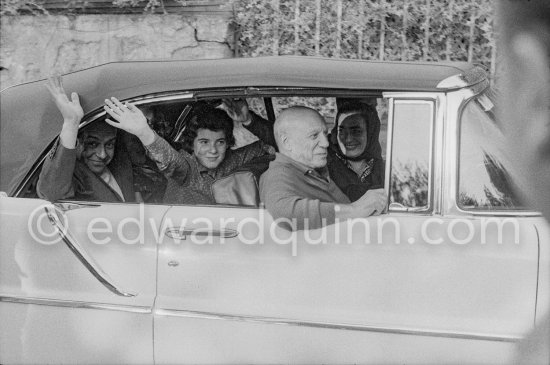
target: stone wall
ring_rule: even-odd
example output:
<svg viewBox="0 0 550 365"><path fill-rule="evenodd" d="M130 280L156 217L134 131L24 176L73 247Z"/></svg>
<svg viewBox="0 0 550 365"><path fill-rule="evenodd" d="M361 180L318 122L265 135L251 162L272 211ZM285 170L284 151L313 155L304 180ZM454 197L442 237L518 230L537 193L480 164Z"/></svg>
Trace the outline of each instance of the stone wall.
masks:
<svg viewBox="0 0 550 365"><path fill-rule="evenodd" d="M0 38L0 89L16 84L41 79L56 73L65 73L113 61L160 59L197 59L233 57L233 35L229 16L222 14L194 15L171 14L165 15L85 15L69 16L61 15L39 16L7 16L2 18Z"/></svg>

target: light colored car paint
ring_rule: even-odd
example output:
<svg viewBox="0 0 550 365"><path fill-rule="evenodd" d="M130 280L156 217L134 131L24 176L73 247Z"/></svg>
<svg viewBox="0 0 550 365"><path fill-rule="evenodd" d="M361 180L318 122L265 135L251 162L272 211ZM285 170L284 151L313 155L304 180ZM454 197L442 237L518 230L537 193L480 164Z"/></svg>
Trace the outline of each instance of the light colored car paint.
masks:
<svg viewBox="0 0 550 365"><path fill-rule="evenodd" d="M320 244L307 244L306 240L320 236L320 230L296 233L294 244L275 242L289 236L277 227L271 233L271 216L263 209L220 206L146 206L143 211L135 204L102 204L96 208L87 207L66 211L71 234L119 287L138 294L132 297L118 296L99 282L63 243L42 246L29 236L26 224L31 213L47 201L0 196L0 363L29 362L76 363L209 363L232 362L265 363L502 363L512 358L515 343L531 329L549 305L550 232L543 219L530 211L476 212L461 210L456 203L457 189L459 114L464 102L480 90L456 87L457 80L444 92L385 92L390 104L389 118L391 122L394 103L414 100L433 101L434 122L431 131L430 207L422 212L404 212L396 208L379 217L361 218L349 236L349 222L330 226ZM122 223L127 217L145 221L143 245L122 243L92 244L89 237L91 219L105 216L114 228L121 226L127 239L138 236L140 224ZM206 227L212 231L223 228L239 234L231 238L188 236L178 244L161 230L170 219L175 227L204 228L205 218L215 222L226 219L225 227ZM500 243L497 229L482 237L483 219L496 219L501 223L510 218L517 221L518 244L512 234ZM247 242L258 232L251 219L263 221L262 245ZM395 221L400 228L396 236L390 228ZM370 234L359 229L369 222ZM378 236L379 227L385 219L388 223ZM468 243L459 243L472 232ZM458 243L447 239L451 233ZM391 139L387 156L391 159Z"/></svg>
<svg viewBox="0 0 550 365"><path fill-rule="evenodd" d="M34 212L37 218L43 213L43 206L51 204L43 200L2 197L1 201L0 226L2 233L2 241L0 257L1 296L0 303L0 363L63 363L90 362L127 363L132 362L153 363L153 322L151 314L156 290L156 247L155 240L148 231L144 237L144 244L128 244L114 241L104 245L92 243L88 236L90 224L94 218L104 218L116 227L126 218L139 218L140 205L110 204L76 209L65 212L70 233L115 281L138 295L129 298L113 294L95 278L62 242L47 244L38 243L35 238L54 243L56 236L47 237L53 230L42 214L44 236L37 230L34 237L29 234L28 219ZM147 217L160 220L167 207L149 205L144 207ZM136 233L137 225L128 223L124 226L126 235L130 238Z"/></svg>

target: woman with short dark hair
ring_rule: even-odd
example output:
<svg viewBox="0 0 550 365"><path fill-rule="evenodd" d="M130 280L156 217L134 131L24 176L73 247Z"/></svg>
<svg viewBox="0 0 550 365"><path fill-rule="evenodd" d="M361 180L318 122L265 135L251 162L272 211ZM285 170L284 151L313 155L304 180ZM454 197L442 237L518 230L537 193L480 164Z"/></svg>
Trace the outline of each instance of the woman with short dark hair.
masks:
<svg viewBox="0 0 550 365"><path fill-rule="evenodd" d="M198 105L187 129L184 133L184 149L177 151L165 140L152 130L142 112L131 103L123 104L115 98L106 101L105 111L116 121L105 119L108 124L121 129L138 137L161 172L169 179L166 193L163 202L173 204L216 204L211 185L218 179L227 175L244 164L257 157L274 153L274 148L259 141L236 150L228 148L234 143L233 130L233 122L225 112L206 104Z"/></svg>

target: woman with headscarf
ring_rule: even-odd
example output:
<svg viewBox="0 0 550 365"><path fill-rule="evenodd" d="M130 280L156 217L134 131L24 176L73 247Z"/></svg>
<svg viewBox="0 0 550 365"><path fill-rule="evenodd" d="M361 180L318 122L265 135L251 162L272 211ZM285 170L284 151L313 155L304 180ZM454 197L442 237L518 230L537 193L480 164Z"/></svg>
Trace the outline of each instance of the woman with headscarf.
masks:
<svg viewBox="0 0 550 365"><path fill-rule="evenodd" d="M342 191L353 201L357 200L368 190L372 189L383 188L384 182L384 163L381 153L381 146L379 142L380 122L375 106L356 99L337 99L338 112L336 116L335 123L329 138L330 144L328 156L328 168L330 176Z"/></svg>
<svg viewBox="0 0 550 365"><path fill-rule="evenodd" d="M367 190L384 188L384 163L381 153L381 146L379 141L380 125L380 120L377 113L375 99L337 98L337 109L336 122L329 138L328 160L327 164L330 177L336 184L348 197L352 201L359 199ZM260 117L249 110L245 100L224 100L223 108L234 121L240 123L265 143L274 145L273 122Z"/></svg>

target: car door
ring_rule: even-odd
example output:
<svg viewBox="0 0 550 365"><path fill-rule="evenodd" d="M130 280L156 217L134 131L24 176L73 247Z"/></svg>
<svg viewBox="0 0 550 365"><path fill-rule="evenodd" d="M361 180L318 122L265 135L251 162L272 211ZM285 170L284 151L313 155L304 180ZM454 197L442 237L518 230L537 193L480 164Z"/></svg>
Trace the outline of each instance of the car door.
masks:
<svg viewBox="0 0 550 365"><path fill-rule="evenodd" d="M156 288L156 240L150 222L160 221L166 207L129 204L67 202L54 205L44 200L2 197L0 221L1 236L0 315L2 363L74 363L82 361L93 363L153 363L152 309ZM57 224L66 239L61 239L59 232L52 224Z"/></svg>
<svg viewBox="0 0 550 365"><path fill-rule="evenodd" d="M387 176L390 206L387 214L338 223L325 229L290 233L277 227L264 208L217 206L172 206L163 220L159 245L159 283L155 310L155 360L160 363L187 362L252 362L256 363L351 362L431 362L490 363L507 360L512 354L514 343L533 322L537 280L537 234L530 219L518 219L518 226L497 220L496 228L517 230L518 244L513 239L497 242L498 232L482 236L482 220L478 217L444 215L441 208L444 186L444 147L446 99L444 94L387 94L390 100Z"/></svg>
<svg viewBox="0 0 550 365"><path fill-rule="evenodd" d="M144 223L159 220L167 208L160 206L146 206L137 204L73 203L66 202L56 207L45 200L1 197L2 208L0 219L1 233L1 264L0 303L2 363L24 362L29 363L47 362L72 363L81 361L118 363L153 362L153 340L151 310L155 296L156 274L156 248L153 230ZM59 233L52 225L52 221L61 225L69 244L61 239Z"/></svg>

